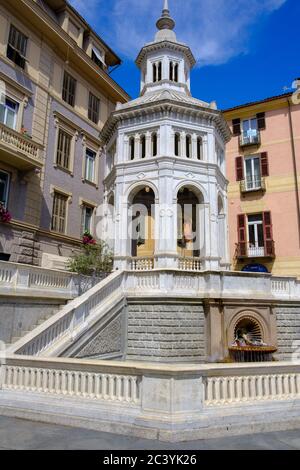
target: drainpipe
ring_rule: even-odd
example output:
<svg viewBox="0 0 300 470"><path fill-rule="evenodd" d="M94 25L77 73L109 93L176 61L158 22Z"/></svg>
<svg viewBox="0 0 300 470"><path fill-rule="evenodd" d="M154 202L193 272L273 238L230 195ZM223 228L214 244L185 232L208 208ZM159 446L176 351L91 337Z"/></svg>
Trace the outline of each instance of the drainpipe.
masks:
<svg viewBox="0 0 300 470"><path fill-rule="evenodd" d="M293 162L294 174L295 187L296 195L297 217L298 223L298 234L299 248L300 246L300 206L299 191L299 187L297 173L296 149L295 146L294 132L293 125L291 107L292 107L291 103L290 98L287 98L288 108L289 123L290 131L291 145Z"/></svg>

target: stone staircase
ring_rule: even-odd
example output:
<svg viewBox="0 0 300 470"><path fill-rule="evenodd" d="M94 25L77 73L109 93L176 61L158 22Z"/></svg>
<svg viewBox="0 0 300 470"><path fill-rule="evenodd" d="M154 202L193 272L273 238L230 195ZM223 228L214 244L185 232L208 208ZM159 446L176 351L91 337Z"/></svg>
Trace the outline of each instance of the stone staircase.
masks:
<svg viewBox="0 0 300 470"><path fill-rule="evenodd" d="M11 338L11 342L7 343L7 347L9 347L13 345L27 335L32 332L38 327L42 325L51 318L59 312L64 306L64 304L57 309L54 309L53 312L42 317L28 329L26 330L21 330L19 334Z"/></svg>

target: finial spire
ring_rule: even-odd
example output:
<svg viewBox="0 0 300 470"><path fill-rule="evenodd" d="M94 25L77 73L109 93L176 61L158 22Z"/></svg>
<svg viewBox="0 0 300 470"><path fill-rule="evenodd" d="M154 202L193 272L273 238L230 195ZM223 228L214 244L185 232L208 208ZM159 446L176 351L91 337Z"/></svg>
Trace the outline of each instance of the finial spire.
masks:
<svg viewBox="0 0 300 470"><path fill-rule="evenodd" d="M162 13L162 15L157 22L156 25L159 30L163 30L165 29L169 30L173 30L175 26L175 22L170 15L168 0L164 0L164 5Z"/></svg>

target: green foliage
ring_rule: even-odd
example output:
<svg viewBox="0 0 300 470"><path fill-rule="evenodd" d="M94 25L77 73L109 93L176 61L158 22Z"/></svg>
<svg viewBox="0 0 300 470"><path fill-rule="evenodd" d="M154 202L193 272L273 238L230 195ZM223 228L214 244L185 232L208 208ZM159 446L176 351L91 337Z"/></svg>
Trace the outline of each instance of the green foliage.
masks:
<svg viewBox="0 0 300 470"><path fill-rule="evenodd" d="M73 256L69 259L68 266L69 271L78 273L78 274L91 276L93 275L97 276L104 272L108 273L112 271L113 263L113 256L105 242L101 241L94 245L83 245L81 252Z"/></svg>

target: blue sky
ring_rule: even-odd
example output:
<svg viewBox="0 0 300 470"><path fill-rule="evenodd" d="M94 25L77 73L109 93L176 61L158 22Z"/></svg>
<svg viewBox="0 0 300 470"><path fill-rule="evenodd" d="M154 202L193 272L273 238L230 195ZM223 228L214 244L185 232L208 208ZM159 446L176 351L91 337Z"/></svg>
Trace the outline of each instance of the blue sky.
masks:
<svg viewBox="0 0 300 470"><path fill-rule="evenodd" d="M300 43L299 36L300 0L169 0L171 13L176 21L176 31L178 40L187 43L192 49L198 62L192 74L192 96L208 101L216 100L221 109L283 93L286 87L290 88L294 79L300 76ZM156 29L155 23L161 13L163 0L69 0L79 11L104 40L116 51L123 61L123 65L112 73L112 77L134 98L139 94L139 72L134 61L140 49L144 44L153 40Z"/></svg>

